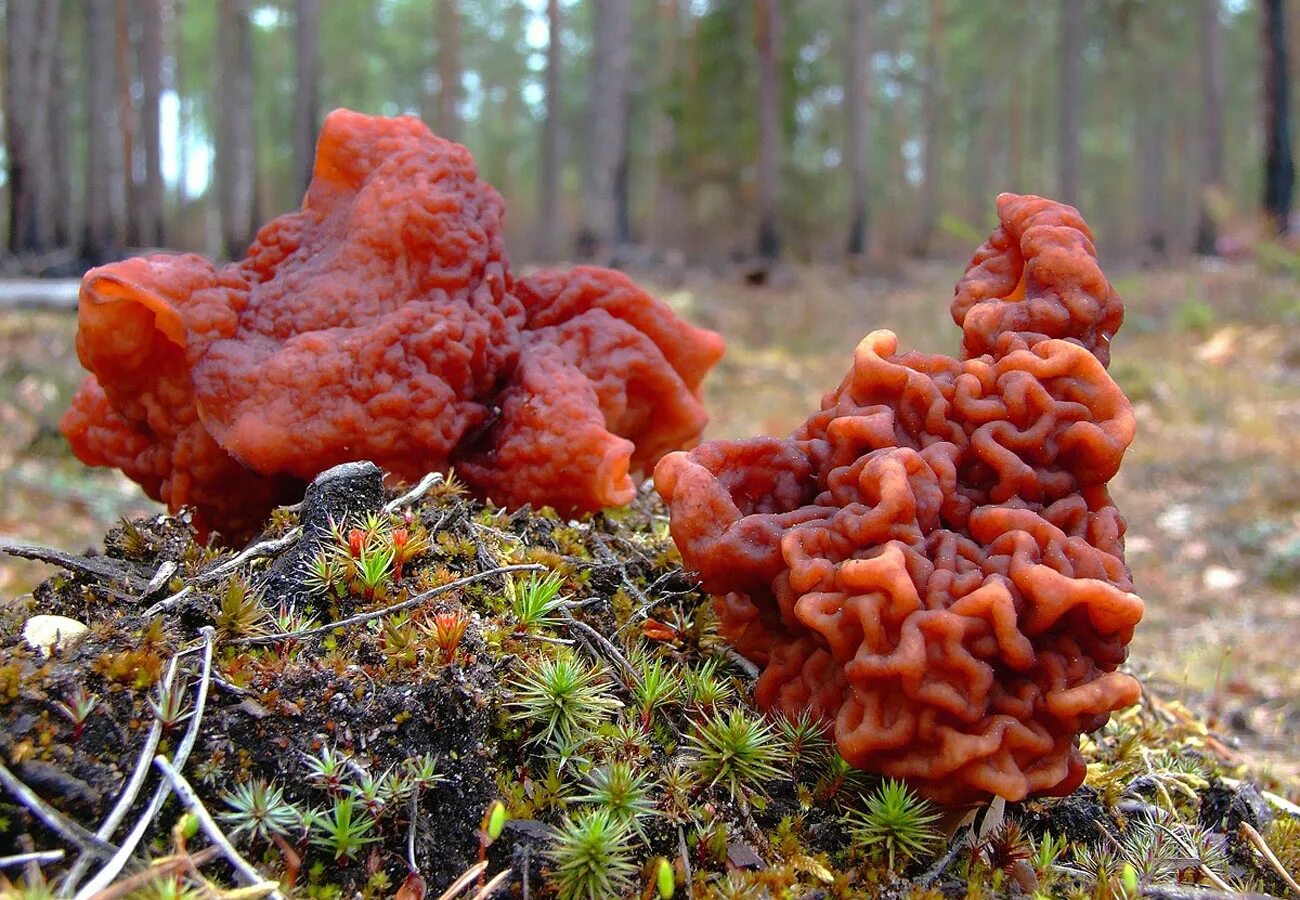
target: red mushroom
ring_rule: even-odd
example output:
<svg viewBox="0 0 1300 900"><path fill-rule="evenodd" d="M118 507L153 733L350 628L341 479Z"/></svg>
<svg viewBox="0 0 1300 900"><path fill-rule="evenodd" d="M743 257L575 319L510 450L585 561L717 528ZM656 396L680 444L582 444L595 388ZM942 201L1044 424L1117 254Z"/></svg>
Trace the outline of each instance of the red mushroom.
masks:
<svg viewBox="0 0 1300 900"><path fill-rule="evenodd" d="M1116 671L1143 610L1123 557L1125 522L1105 489L1135 432L1131 405L1106 371L1109 341L1122 319L1122 305L1098 267L1090 234L1076 210L1041 198L1004 195L997 200L1001 226L977 253L956 291L952 314L964 331L962 359L900 351L891 331L874 331L859 344L849 375L790 438L716 441L662 458L654 482L670 509L672 533L685 561L714 597L723 632L745 656L764 667L756 689L760 705L794 716L808 710L827 723L844 758L857 767L908 780L928 798L954 803L995 794L1014 801L1036 793L1069 793L1084 777L1076 739L1139 698L1138 682Z"/></svg>
<svg viewBox="0 0 1300 900"><path fill-rule="evenodd" d="M340 110L326 118L303 208L264 225L244 259L218 268L199 256L151 256L93 269L83 281L79 309L78 354L89 372L61 425L77 455L88 464L116 466L171 508L194 506L197 522L235 540L254 531L274 504L301 494L303 483L331 465L369 458L400 480L455 465L473 488L504 504L552 505L569 514L630 500L633 473L648 470L666 450L693 445L707 420L699 400L699 381L723 352L718 335L688 325L619 273L589 268L540 275L517 283L509 269L502 237L503 200L479 178L467 149L434 136L414 117L378 118Z"/></svg>

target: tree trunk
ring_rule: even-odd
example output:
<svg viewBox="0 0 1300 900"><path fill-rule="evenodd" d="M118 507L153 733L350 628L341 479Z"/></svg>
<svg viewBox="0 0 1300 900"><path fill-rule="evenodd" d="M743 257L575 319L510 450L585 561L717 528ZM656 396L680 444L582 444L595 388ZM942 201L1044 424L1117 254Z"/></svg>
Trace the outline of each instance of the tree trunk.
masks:
<svg viewBox="0 0 1300 900"><path fill-rule="evenodd" d="M625 213L620 209L620 179L625 177L627 152L628 84L629 43L631 28L630 0L595 0L591 72L591 108L589 116L590 127L584 203L584 223L579 235L578 252L580 257L606 259L611 255L616 245Z"/></svg>
<svg viewBox="0 0 1300 900"><path fill-rule="evenodd" d="M539 207L541 240L539 249L543 260L554 260L560 252L561 216L559 205L559 186L561 169L560 152L560 110L561 25L559 0L548 0L547 8L548 28L548 41L546 53L545 87L546 107L543 129L542 164Z"/></svg>
<svg viewBox="0 0 1300 900"><path fill-rule="evenodd" d="M680 190L679 141L676 122L669 111L667 102L662 100L656 104L653 131L655 177L652 195L652 239L656 248L679 250L687 238L682 229L684 218L684 199ZM681 0L657 0L660 51L659 58L660 73L657 88L665 98L673 96L681 85Z"/></svg>
<svg viewBox="0 0 1300 900"><path fill-rule="evenodd" d="M1201 90L1202 97L1200 127L1201 170L1200 203L1195 243L1197 254L1214 255L1217 250L1217 223L1213 206L1225 189L1223 123L1226 92L1225 45L1221 14L1221 0L1201 0L1200 30Z"/></svg>
<svg viewBox="0 0 1300 900"><path fill-rule="evenodd" d="M850 256L862 256L867 252L868 242L868 105L867 64L869 60L870 0L847 0L847 10L849 35L846 68L847 154L850 177L849 232L847 250Z"/></svg>
<svg viewBox="0 0 1300 900"><path fill-rule="evenodd" d="M163 230L163 215L164 193L161 165L161 104L163 68L163 0L135 0L137 17L141 25L140 59L142 94L140 139L143 145L144 179L140 195L139 214L140 239L144 245L156 247L164 245Z"/></svg>
<svg viewBox="0 0 1300 900"><path fill-rule="evenodd" d="M1140 239L1144 261L1149 265L1165 260L1168 245L1165 192L1167 139L1164 116L1160 107L1165 101L1163 81L1154 70L1156 66L1146 65L1139 68L1141 102L1136 119L1136 150L1139 178L1138 200L1140 207L1138 220L1142 231Z"/></svg>
<svg viewBox="0 0 1300 900"><path fill-rule="evenodd" d="M78 211L76 205L72 167L74 163L74 124L70 119L72 104L71 87L78 80L76 71L72 69L71 55L65 41L68 25L66 17L60 28L60 37L55 55L51 84L51 98L49 110L50 160L54 171L55 187L55 245L60 248L74 248L76 243Z"/></svg>
<svg viewBox="0 0 1300 900"><path fill-rule="evenodd" d="M437 129L439 135L449 140L459 141L461 134L460 104L461 99L460 36L460 21L459 0L438 0L437 66L439 78Z"/></svg>
<svg viewBox="0 0 1300 900"><path fill-rule="evenodd" d="M85 0L84 9L86 17L85 46L102 50L86 54L86 129L88 137L85 234L82 255L89 264L98 265L117 257L120 247L120 235L124 206L119 110L115 93L116 77L115 53L102 49L116 47L114 0Z"/></svg>
<svg viewBox="0 0 1300 900"><path fill-rule="evenodd" d="M924 137L920 207L920 221L914 246L915 255L924 257L928 254L938 216L940 185L941 112L943 9L942 0L930 0L923 103Z"/></svg>
<svg viewBox="0 0 1300 900"><path fill-rule="evenodd" d="M293 149L295 188L304 193L312 175L320 111L319 66L319 0L297 0L295 18L296 90L293 114Z"/></svg>
<svg viewBox="0 0 1300 900"><path fill-rule="evenodd" d="M1289 233L1295 174L1290 142L1289 83L1285 13L1285 0L1262 0L1262 72L1265 143L1265 177L1264 210L1277 234L1282 235Z"/></svg>
<svg viewBox="0 0 1300 900"><path fill-rule="evenodd" d="M256 166L254 135L253 56L247 0L221 0L218 54L221 75L218 93L218 119L216 157L216 170L223 253L233 259L243 256L253 234Z"/></svg>
<svg viewBox="0 0 1300 900"><path fill-rule="evenodd" d="M124 203L123 233L119 237L129 246L140 245L139 196L135 180L135 147L136 119L132 96L132 82L134 76L132 30L132 5L130 0L118 0L116 7L116 79L119 129L122 144L120 173Z"/></svg>
<svg viewBox="0 0 1300 900"><path fill-rule="evenodd" d="M781 0L755 0L755 21L758 64L758 142L758 183L759 217L757 241L757 253L762 260L775 261L780 256L779 207L782 139L780 96L780 72L782 37Z"/></svg>
<svg viewBox="0 0 1300 900"><path fill-rule="evenodd" d="M179 220L175 227L177 233L185 233L184 221L187 216L189 200L187 177L189 158L189 115L187 102L188 88L186 57L183 52L182 22L184 17L184 0L172 0L171 42L173 61L173 80L177 101L177 167L179 174L175 191L175 202Z"/></svg>
<svg viewBox="0 0 1300 900"><path fill-rule="evenodd" d="M34 0L10 0L7 13L5 125L9 189L9 249L15 253L42 255L55 247L58 212L58 184L52 156L50 111L58 46L58 4Z"/></svg>
<svg viewBox="0 0 1300 900"><path fill-rule="evenodd" d="M1027 104L1026 90L1022 88L1025 68L1022 58L1025 54L1011 54L1004 71L1010 80L1007 90L1009 94L1007 128L1007 185L1005 189L1012 192L1022 192L1024 188L1025 157L1024 138L1025 108ZM987 201L981 216L986 215L992 204Z"/></svg>
<svg viewBox="0 0 1300 900"><path fill-rule="evenodd" d="M1082 63L1085 25L1084 14L1085 0L1059 0L1060 73L1058 151L1059 199L1067 204L1078 205L1081 167L1081 148L1080 139L1083 100Z"/></svg>

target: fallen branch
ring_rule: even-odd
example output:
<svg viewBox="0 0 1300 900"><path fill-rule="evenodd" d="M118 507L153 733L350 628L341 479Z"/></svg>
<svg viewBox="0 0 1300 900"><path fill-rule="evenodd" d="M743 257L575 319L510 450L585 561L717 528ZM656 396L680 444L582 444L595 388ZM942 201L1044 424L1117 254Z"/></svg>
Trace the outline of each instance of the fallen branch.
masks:
<svg viewBox="0 0 1300 900"><path fill-rule="evenodd" d="M167 584L178 568L176 562L171 560L164 560L159 566L145 588L140 599L146 599Z"/></svg>
<svg viewBox="0 0 1300 900"><path fill-rule="evenodd" d="M578 628L584 637L593 643L593 650L603 651L599 655L605 656L609 661L617 664L622 670L631 685L640 686L640 677L634 667L612 643L591 626L576 619L567 609L563 611L566 623L572 627Z"/></svg>
<svg viewBox="0 0 1300 900"><path fill-rule="evenodd" d="M1199 872L1203 875L1219 890L1230 895L1234 889L1227 883L1204 862L1196 847L1189 842L1176 830L1158 822L1157 827L1178 845L1187 858L1196 860Z"/></svg>
<svg viewBox="0 0 1300 900"><path fill-rule="evenodd" d="M273 555L286 549L298 541L302 535L301 527L297 526L278 538L271 539L249 546L232 558L200 572L192 579L192 583L199 585L214 583L251 559Z"/></svg>
<svg viewBox="0 0 1300 900"><path fill-rule="evenodd" d="M290 639L298 640L373 620L421 605L436 596L492 576L523 571L540 571L546 568L538 563L500 566L458 579L382 609L360 614L323 625L299 631L253 636L227 641L226 645L255 645L268 644Z"/></svg>
<svg viewBox="0 0 1300 900"><path fill-rule="evenodd" d="M163 755L154 757L154 764L163 774L169 783L171 789L192 814L198 819L199 825L212 843L220 849L222 855L235 871L237 877L247 886L263 886L269 881L241 856L221 830L187 781ZM276 889L268 892L268 896L279 898L284 896Z"/></svg>
<svg viewBox="0 0 1300 900"><path fill-rule="evenodd" d="M637 602L637 609L620 628L620 632L645 615L656 605L632 580L628 573L626 565L616 558L600 534L589 527L587 531L595 548L596 555L604 567L617 569L624 588Z"/></svg>
<svg viewBox="0 0 1300 900"><path fill-rule="evenodd" d="M723 653L731 662L744 671L749 678L756 679L759 677L760 673L759 667L732 648L727 648Z"/></svg>
<svg viewBox="0 0 1300 900"><path fill-rule="evenodd" d="M26 808L51 830L83 852L104 856L111 856L115 848L46 803L11 772L4 764L0 762L0 783Z"/></svg>
<svg viewBox="0 0 1300 900"><path fill-rule="evenodd" d="M0 552L12 556L52 564L69 571L104 580L124 580L133 592L140 592L147 586L146 582L121 565L116 564L104 557L88 557L75 555L51 548L16 541L0 536Z"/></svg>
<svg viewBox="0 0 1300 900"><path fill-rule="evenodd" d="M193 585L186 585L180 590L149 607L143 614L145 618L150 619L155 617L164 612L168 611L177 605L184 599L193 593Z"/></svg>
<svg viewBox="0 0 1300 900"><path fill-rule="evenodd" d="M958 855L969 846L968 833L960 837L955 836L950 847L930 868L917 879L916 884L923 889L927 888L939 879L953 863Z"/></svg>

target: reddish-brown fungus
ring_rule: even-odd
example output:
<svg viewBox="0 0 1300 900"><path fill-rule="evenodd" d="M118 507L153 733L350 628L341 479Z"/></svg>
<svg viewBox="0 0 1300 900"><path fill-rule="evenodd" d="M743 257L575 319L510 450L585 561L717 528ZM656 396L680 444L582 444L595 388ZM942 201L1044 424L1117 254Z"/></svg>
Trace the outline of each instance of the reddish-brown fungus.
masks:
<svg viewBox="0 0 1300 900"><path fill-rule="evenodd" d="M434 136L415 118L377 118L339 109L326 118L312 180L301 209L263 226L243 260L219 267L195 255L157 255L98 268L82 281L77 351L90 373L61 424L76 454L88 464L116 466L173 509L192 505L199 524L236 539L253 531L274 504L300 494L304 481L347 459L372 459L396 478L410 479L455 465L472 487L503 504L550 504L570 514L624 502L632 496L631 473L646 471L669 449L693 445L707 420L699 401L699 382L723 351L718 335L688 325L618 272L589 267L514 280L502 240L503 200L479 178L467 149Z"/></svg>
<svg viewBox="0 0 1300 900"><path fill-rule="evenodd" d="M844 757L858 767L909 780L930 798L946 802L1072 791L1084 776L1077 738L1138 698L1138 683L1116 671L1143 610L1123 557L1124 521L1106 490L1135 431L1130 404L1106 371L1110 339L1122 321L1122 304L1098 268L1090 233L1075 209L1036 197L1004 195L997 200L1001 225L977 252L957 289L951 312L963 331L962 359L899 351L894 333L876 330L859 343L850 373L792 437L712 442L664 457L655 470L655 484L670 508L674 540L715 601L722 628L740 652L765 668L756 687L759 704L794 716L807 709L827 722Z"/></svg>

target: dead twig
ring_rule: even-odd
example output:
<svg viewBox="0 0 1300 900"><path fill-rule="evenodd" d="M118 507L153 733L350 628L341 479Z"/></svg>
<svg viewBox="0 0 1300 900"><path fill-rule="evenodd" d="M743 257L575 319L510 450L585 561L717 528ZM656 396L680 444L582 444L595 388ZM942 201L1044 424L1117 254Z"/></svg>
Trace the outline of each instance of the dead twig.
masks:
<svg viewBox="0 0 1300 900"><path fill-rule="evenodd" d="M111 856L115 848L46 803L20 780L4 764L0 762L0 783L26 808L50 829L84 853L93 853L99 856Z"/></svg>
<svg viewBox="0 0 1300 900"><path fill-rule="evenodd" d="M916 881L917 886L923 889L935 883L953 863L958 855L969 845L969 840L964 839L955 839L949 849L923 874Z"/></svg>
<svg viewBox="0 0 1300 900"><path fill-rule="evenodd" d="M589 528L587 532L595 549L595 554L603 565L617 570L625 590L636 600L638 608L620 629L628 627L640 617L644 616L656 604L632 581L625 564L618 560L598 532Z"/></svg>
<svg viewBox="0 0 1300 900"><path fill-rule="evenodd" d="M161 589L170 579L177 570L177 563L172 560L164 560L159 566L143 591L140 599L145 599Z"/></svg>
<svg viewBox="0 0 1300 900"><path fill-rule="evenodd" d="M749 678L756 679L759 677L760 673L759 667L733 649L728 648L724 652L728 659L738 667L744 671Z"/></svg>
<svg viewBox="0 0 1300 900"><path fill-rule="evenodd" d="M143 614L145 618L152 618L175 607L194 592L193 584L184 587L148 608Z"/></svg>
<svg viewBox="0 0 1300 900"><path fill-rule="evenodd" d="M134 802L148 774L150 762L155 752L163 731L161 722L156 713L152 725L133 771L117 801L96 832L96 836L109 841ZM63 893L73 893L89 868L91 858L84 853L75 862L63 879L60 888ZM179 662L179 656L174 656L170 662L162 683L163 691L169 690L174 681Z"/></svg>
<svg viewBox="0 0 1300 900"><path fill-rule="evenodd" d="M175 593L149 607L143 615L147 618L152 618L179 605L194 592L194 588L214 583L237 569L242 565L252 559L276 554L290 547L300 539L302 534L302 527L295 527L284 535L252 545L229 559L201 571L191 579L190 583Z"/></svg>
<svg viewBox="0 0 1300 900"><path fill-rule="evenodd" d="M43 865L58 862L65 856L65 851L60 849L45 851L38 851L0 857L0 869L11 868L30 864Z"/></svg>
<svg viewBox="0 0 1300 900"><path fill-rule="evenodd" d="M156 789L149 803L122 845L106 864L75 896L74 900L87 900L111 884L133 853L146 831L153 823L170 792L169 784L161 783ZM197 739L199 727L202 720L211 679L213 650L215 639L215 631L210 625L199 630L204 640L202 670L197 688L194 710L188 723L186 732L176 750L173 766L178 770L183 768Z"/></svg>
<svg viewBox="0 0 1300 900"><path fill-rule="evenodd" d="M1228 884L1201 859L1200 853L1174 829L1168 827L1161 823L1157 823L1157 827L1178 845L1184 854L1190 859L1195 859L1200 873L1210 880L1216 888L1228 894L1233 893L1233 888Z"/></svg>
<svg viewBox="0 0 1300 900"><path fill-rule="evenodd" d="M493 568L500 566L499 558L480 536L480 532L492 534L502 539L508 538L518 541L517 537L513 535L508 535L490 526L482 525L469 519L468 524L470 538L476 546L476 561L480 567Z"/></svg>
<svg viewBox="0 0 1300 900"><path fill-rule="evenodd" d="M542 643L563 646L571 646L575 643L573 640L560 638L528 632L522 632L514 636L522 639L533 640Z"/></svg>
<svg viewBox="0 0 1300 900"><path fill-rule="evenodd" d="M445 481L442 472L432 472L425 475L414 488L384 505L383 510L384 514L390 514L403 507L412 504L421 498L435 485Z"/></svg>
<svg viewBox="0 0 1300 900"><path fill-rule="evenodd" d="M1274 871L1291 890L1300 896L1300 884L1285 868L1259 832L1247 822L1241 822L1239 830L1249 840Z"/></svg>
<svg viewBox="0 0 1300 900"><path fill-rule="evenodd" d="M249 546L232 558L200 572L192 580L195 584L204 585L216 582L251 559L276 554L290 547L301 538L302 531L300 526L296 526L287 533L277 538L271 539Z"/></svg>
<svg viewBox="0 0 1300 900"><path fill-rule="evenodd" d="M154 757L154 764L163 774L169 783L171 789L191 813L198 819L199 825L212 843L220 849L222 855L235 871L237 877L247 886L263 886L269 881L241 856L221 830L187 781L163 755ZM283 897L279 890L268 891L270 897Z"/></svg>
<svg viewBox="0 0 1300 900"><path fill-rule="evenodd" d="M131 591L140 592L147 583L124 567L104 557L90 557L78 556L55 549L16 541L0 536L0 553L31 560L49 563L69 571L108 581L121 580L127 583Z"/></svg>
<svg viewBox="0 0 1300 900"><path fill-rule="evenodd" d="M498 891L506 882L512 873L511 869L506 869L499 873L473 895L473 900L486 900Z"/></svg>
<svg viewBox="0 0 1300 900"><path fill-rule="evenodd" d="M453 881L443 893L436 900L452 900L462 892L468 885L476 880L487 867L487 861L479 861L465 871Z"/></svg>
<svg viewBox="0 0 1300 900"><path fill-rule="evenodd" d="M226 645L261 645L291 639L298 640L362 623L421 605L436 596L492 576L521 571L539 571L546 568L538 563L500 566L464 577L424 592L406 600L374 611L360 614L312 628L294 632L281 632L265 635L247 637L228 641Z"/></svg>
<svg viewBox="0 0 1300 900"><path fill-rule="evenodd" d="M575 618L568 610L564 608L563 613L567 624L580 630L581 634L594 643L593 649L600 651L599 655L605 656L609 662L616 663L623 672L630 684L640 686L640 677L637 671L617 648L610 641L589 625Z"/></svg>
<svg viewBox="0 0 1300 900"><path fill-rule="evenodd" d="M150 866L112 884L92 897L91 900L114 900L127 895L157 879L187 870L193 870L206 863L219 854L219 847L206 847L194 854L185 853L166 857L152 862Z"/></svg>

